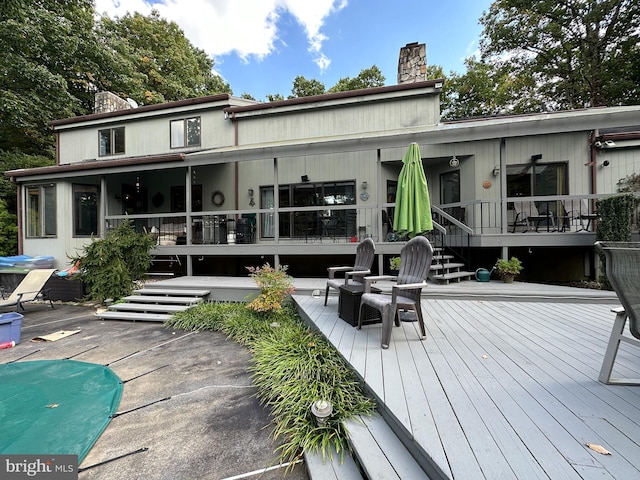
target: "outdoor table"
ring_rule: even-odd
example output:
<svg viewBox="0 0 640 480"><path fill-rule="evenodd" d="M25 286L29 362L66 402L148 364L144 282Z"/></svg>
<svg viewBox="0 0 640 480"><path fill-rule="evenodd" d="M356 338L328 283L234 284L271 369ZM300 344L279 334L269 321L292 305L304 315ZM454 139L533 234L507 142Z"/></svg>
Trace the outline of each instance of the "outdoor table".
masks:
<svg viewBox="0 0 640 480"><path fill-rule="evenodd" d="M364 285L359 283L352 283L339 286L339 317L348 323L353 326L357 326L360 306L362 295L364 291ZM374 309L366 305L363 312L363 324L381 323L381 319L379 313ZM371 293L381 293L381 290L372 287Z"/></svg>

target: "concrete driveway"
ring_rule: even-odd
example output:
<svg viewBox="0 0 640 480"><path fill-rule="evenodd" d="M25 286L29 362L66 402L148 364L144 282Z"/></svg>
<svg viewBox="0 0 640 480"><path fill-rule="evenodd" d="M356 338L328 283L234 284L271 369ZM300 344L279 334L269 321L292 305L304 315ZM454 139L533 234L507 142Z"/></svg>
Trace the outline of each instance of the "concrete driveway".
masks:
<svg viewBox="0 0 640 480"><path fill-rule="evenodd" d="M24 313L21 343L10 349L0 350L0 362L71 358L75 360L108 365L125 382L123 395L118 411L122 414L113 419L80 466L79 479L135 480L185 480L242 478L268 480L282 478L286 472L279 464L270 434L273 427L268 410L261 406L255 397L256 391L248 371L250 354L247 349L217 333L173 331L158 323L107 321L96 320L93 307L58 305L53 310L44 304L28 304ZM81 330L80 333L52 342L31 342L33 338L61 330ZM309 477L303 464L297 464L285 477L294 480L305 480Z"/></svg>

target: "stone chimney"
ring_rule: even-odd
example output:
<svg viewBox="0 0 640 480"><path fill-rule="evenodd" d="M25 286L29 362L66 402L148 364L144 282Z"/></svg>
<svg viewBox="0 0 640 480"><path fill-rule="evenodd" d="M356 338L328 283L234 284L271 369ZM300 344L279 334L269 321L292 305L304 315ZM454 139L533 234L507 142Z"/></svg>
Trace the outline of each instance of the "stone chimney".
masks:
<svg viewBox="0 0 640 480"><path fill-rule="evenodd" d="M426 70L427 66L426 59L426 45L415 42L408 44L400 49L398 67L397 84L421 82L426 80Z"/></svg>
<svg viewBox="0 0 640 480"><path fill-rule="evenodd" d="M106 91L102 92L95 93L94 104L94 113L105 113L129 109L133 108L133 105L126 100L119 97L111 92Z"/></svg>

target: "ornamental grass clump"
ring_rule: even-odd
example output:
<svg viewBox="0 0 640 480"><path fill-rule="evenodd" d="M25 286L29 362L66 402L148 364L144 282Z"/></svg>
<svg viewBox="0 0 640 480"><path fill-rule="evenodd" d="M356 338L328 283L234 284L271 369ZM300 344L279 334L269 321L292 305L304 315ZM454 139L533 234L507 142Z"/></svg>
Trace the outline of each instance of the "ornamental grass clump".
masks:
<svg viewBox="0 0 640 480"><path fill-rule="evenodd" d="M272 434L273 438L280 441L277 450L282 462L292 462L298 459L304 451L319 451L326 457L330 458L334 449L342 457L347 448L347 435L342 420L357 415L371 414L375 407L374 402L366 396L355 375L329 343L322 337L308 328L296 312L293 302L285 299L279 310L267 313L248 308L242 303L215 303L201 304L173 315L165 326L190 330L212 330L219 331L250 349L253 355L251 369L253 380L258 389L257 396L262 404L269 407L275 424ZM333 413L321 427L317 425L310 408L313 402L320 399L330 401L333 406Z"/></svg>
<svg viewBox="0 0 640 480"><path fill-rule="evenodd" d="M279 311L282 307L285 298L294 291L292 279L287 273L288 266L280 264L277 268L271 267L269 263L265 263L262 267L246 267L250 273L250 277L254 279L261 290L257 298L250 302L246 307L259 312L266 312Z"/></svg>

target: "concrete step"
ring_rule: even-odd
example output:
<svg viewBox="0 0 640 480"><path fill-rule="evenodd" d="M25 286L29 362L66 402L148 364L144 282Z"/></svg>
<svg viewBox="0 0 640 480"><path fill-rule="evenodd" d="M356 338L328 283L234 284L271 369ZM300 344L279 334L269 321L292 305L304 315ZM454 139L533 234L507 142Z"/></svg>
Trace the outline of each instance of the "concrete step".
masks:
<svg viewBox="0 0 640 480"><path fill-rule="evenodd" d="M456 263L453 262L449 263L444 263L432 264L430 268L431 271L450 270L458 269L465 267L465 263Z"/></svg>
<svg viewBox="0 0 640 480"><path fill-rule="evenodd" d="M173 305L151 304L129 303L119 303L108 306L108 311L119 311L155 313L173 313L186 310L191 306L189 305Z"/></svg>
<svg viewBox="0 0 640 480"><path fill-rule="evenodd" d="M443 254L444 255L438 255L434 254L433 259L432 261L436 263L438 262L445 263L455 258L455 257L456 256Z"/></svg>
<svg viewBox="0 0 640 480"><path fill-rule="evenodd" d="M460 271L456 272L453 272L435 275L431 276L432 280L440 282L447 284L453 281L459 282L463 280L468 280L475 277L475 272L465 271Z"/></svg>
<svg viewBox="0 0 640 480"><path fill-rule="evenodd" d="M104 320L116 320L139 321L166 322L171 316L171 314L151 313L141 313L126 311L104 311L106 312L97 313L96 316Z"/></svg>
<svg viewBox="0 0 640 480"><path fill-rule="evenodd" d="M202 289L171 289L161 288L145 287L145 288L136 290L132 293L139 295L147 295L170 296L184 296L205 297L210 294L210 290Z"/></svg>
<svg viewBox="0 0 640 480"><path fill-rule="evenodd" d="M345 427L349 433L349 441L356 457L363 471L366 478L391 480L396 479L428 480L429 478L411 454L381 416L377 415L369 417L363 416L345 421Z"/></svg>
<svg viewBox="0 0 640 480"><path fill-rule="evenodd" d="M149 303L172 304L181 304L190 305L202 302L202 297L184 296L175 297L171 296L149 295L133 295L125 297L122 299L130 303Z"/></svg>

